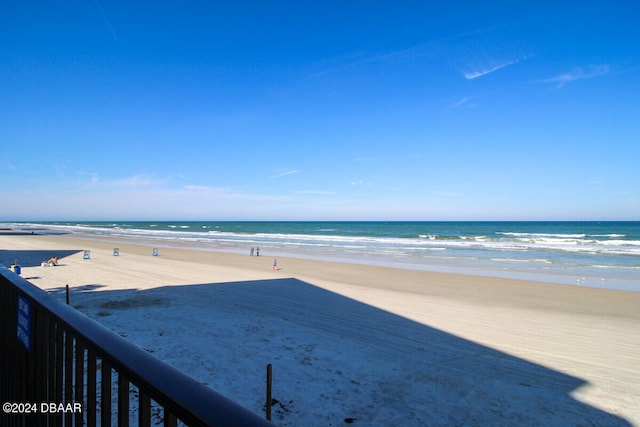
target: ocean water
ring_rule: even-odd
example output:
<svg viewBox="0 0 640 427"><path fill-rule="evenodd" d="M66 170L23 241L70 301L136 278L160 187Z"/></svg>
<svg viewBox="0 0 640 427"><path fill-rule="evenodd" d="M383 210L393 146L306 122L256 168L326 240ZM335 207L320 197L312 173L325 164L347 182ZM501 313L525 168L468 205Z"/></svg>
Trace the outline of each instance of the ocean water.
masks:
<svg viewBox="0 0 640 427"><path fill-rule="evenodd" d="M151 221L147 222L62 222L14 223L9 226L28 229L40 228L60 232L123 240L134 237L155 246L175 246L217 251L249 254L250 247L259 247L264 257L285 256L389 266L393 267L530 279L563 284L640 291L640 222L343 222L235 222Z"/></svg>

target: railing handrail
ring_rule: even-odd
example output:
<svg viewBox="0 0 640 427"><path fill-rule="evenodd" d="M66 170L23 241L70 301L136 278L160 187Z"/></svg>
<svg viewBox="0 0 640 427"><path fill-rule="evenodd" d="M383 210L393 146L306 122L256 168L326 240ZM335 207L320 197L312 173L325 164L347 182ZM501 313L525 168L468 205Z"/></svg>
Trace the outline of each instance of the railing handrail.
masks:
<svg viewBox="0 0 640 427"><path fill-rule="evenodd" d="M186 422L190 420L212 426L251 426L262 427L273 426L269 422L192 378L137 346L78 311L54 298L46 292L0 265L0 275L15 286L19 291L61 321L77 336L100 351L98 356L109 363L114 370L124 373L133 384L144 387L150 398L167 407L180 419Z"/></svg>

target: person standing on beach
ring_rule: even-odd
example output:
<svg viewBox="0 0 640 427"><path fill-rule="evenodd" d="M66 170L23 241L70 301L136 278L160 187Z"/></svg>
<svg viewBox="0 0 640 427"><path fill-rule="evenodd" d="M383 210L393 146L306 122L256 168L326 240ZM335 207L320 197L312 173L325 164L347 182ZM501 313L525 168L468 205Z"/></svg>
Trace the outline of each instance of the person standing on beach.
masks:
<svg viewBox="0 0 640 427"><path fill-rule="evenodd" d="M250 250L250 256L253 256L254 254L254 247L252 246Z"/></svg>
<svg viewBox="0 0 640 427"><path fill-rule="evenodd" d="M260 249L258 246L256 249L256 256L260 256Z"/></svg>
<svg viewBox="0 0 640 427"><path fill-rule="evenodd" d="M272 261L272 269L275 271L277 268L277 260L275 257Z"/></svg>

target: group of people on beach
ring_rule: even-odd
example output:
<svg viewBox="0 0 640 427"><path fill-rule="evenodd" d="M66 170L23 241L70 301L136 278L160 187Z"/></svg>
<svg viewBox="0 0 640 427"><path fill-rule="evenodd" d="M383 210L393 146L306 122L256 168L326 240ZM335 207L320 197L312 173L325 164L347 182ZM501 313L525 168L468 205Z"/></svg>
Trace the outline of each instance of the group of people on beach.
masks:
<svg viewBox="0 0 640 427"><path fill-rule="evenodd" d="M254 256L254 252L256 256L260 256L260 248L258 247L254 248L253 245L250 249L250 256ZM272 268L275 272L277 269L277 260L275 257L272 261Z"/></svg>

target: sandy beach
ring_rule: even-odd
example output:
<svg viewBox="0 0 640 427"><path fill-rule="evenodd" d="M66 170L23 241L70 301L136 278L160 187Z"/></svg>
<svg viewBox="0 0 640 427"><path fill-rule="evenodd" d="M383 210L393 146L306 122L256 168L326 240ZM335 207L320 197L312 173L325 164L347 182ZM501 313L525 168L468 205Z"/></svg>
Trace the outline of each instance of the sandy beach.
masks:
<svg viewBox="0 0 640 427"><path fill-rule="evenodd" d="M24 278L63 300L65 284L71 288L71 304L80 311L256 413L261 413L264 402L264 367L271 362L274 370L275 426L340 426L348 419L361 426L492 425L555 425L640 426L640 293L455 274L285 258L269 253L254 256L160 247L157 256L152 256L153 245L144 242L100 241L67 235L53 236L0 233L0 263L8 266L18 259ZM40 262L54 255L60 258L58 267L42 267ZM271 261L278 258L278 269L273 271ZM90 259L83 260L84 250L90 250Z"/></svg>

